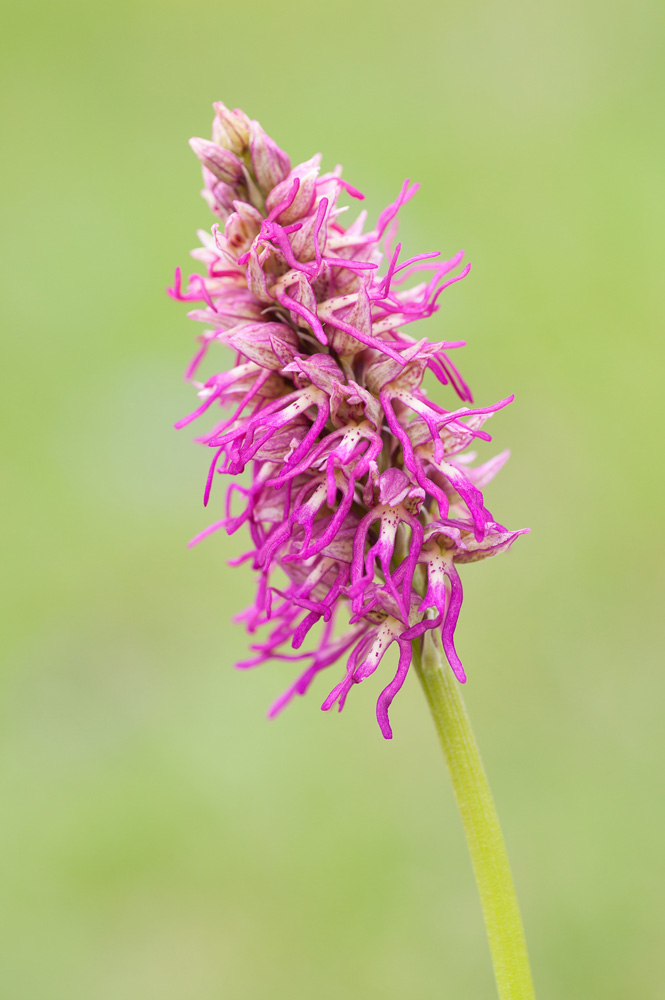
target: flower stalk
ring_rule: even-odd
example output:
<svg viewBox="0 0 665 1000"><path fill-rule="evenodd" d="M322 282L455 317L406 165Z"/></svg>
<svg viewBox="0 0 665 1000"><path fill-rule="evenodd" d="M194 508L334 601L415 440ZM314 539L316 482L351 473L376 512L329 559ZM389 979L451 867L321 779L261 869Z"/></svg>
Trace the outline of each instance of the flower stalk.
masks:
<svg viewBox="0 0 665 1000"><path fill-rule="evenodd" d="M414 639L412 664L422 684L432 715L448 769L462 820L483 910L498 992L500 1000L534 1000L534 991L522 922L504 841L491 792L460 692L460 687L446 663L438 634L428 630L422 641Z"/></svg>

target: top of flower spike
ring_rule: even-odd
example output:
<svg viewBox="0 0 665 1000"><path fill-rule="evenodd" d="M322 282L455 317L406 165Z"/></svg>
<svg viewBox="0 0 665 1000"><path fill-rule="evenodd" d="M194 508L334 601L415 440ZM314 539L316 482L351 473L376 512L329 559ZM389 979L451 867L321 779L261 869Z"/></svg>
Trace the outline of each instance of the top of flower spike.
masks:
<svg viewBox="0 0 665 1000"><path fill-rule="evenodd" d="M192 275L184 292L178 270L172 296L201 304L189 314L208 326L187 376L194 379L211 343L224 343L235 352L235 368L196 382L202 404L179 427L220 406L232 411L198 439L215 450L205 490L206 504L217 473L236 475L250 466L253 480L248 488L230 485L224 516L196 539L222 526L230 533L247 524L254 547L249 554L260 580L256 602L242 617L251 633L265 624L271 631L246 666L272 658L310 661L305 671L274 707L275 711L308 688L316 674L348 652L346 674L322 705L342 707L350 688L373 673L392 642L400 649L398 672L379 697L376 713L384 736L392 736L387 710L409 667L412 642L429 629L440 629L448 660L460 681L465 676L454 646L454 630L462 600L457 566L507 549L517 535L496 523L484 503L481 489L507 456L473 469L463 451L476 438L489 440L481 424L510 400L473 409L471 393L447 353L463 342L431 342L410 338L403 328L438 311L441 291L468 273L468 266L456 273L462 253L440 262L439 254L425 253L400 262L401 245L394 246L397 213L418 188L405 181L397 199L380 214L374 229L364 233L365 213L345 229L339 222L338 196L364 197L335 172L320 174L320 155L292 168L289 158L246 114L217 103L212 140L190 140L203 165L204 197L219 220L194 256L206 266L206 274ZM452 386L463 405L448 411L428 398L421 382L428 368L442 384ZM323 630L311 653L298 652L317 622ZM336 635L334 624L345 611L350 616L347 634ZM274 580L279 568L287 575L287 587ZM232 512L238 498L246 504L240 513Z"/></svg>

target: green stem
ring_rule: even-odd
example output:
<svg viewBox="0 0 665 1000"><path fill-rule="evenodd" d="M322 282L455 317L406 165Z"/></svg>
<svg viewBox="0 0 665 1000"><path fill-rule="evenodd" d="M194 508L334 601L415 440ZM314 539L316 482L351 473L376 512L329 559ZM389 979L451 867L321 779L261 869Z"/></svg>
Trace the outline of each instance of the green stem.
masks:
<svg viewBox="0 0 665 1000"><path fill-rule="evenodd" d="M425 639L421 658L418 640L414 642L413 664L424 688L447 764L464 827L482 905L500 1000L534 1000L534 991L522 923L505 846L490 789L461 695L460 686L445 660L438 635L435 643L429 631Z"/></svg>

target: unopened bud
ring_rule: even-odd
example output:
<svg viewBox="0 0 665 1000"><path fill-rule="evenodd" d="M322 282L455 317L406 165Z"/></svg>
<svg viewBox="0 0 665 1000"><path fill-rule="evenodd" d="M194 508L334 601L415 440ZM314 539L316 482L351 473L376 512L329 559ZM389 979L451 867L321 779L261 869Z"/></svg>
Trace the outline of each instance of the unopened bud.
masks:
<svg viewBox="0 0 665 1000"><path fill-rule="evenodd" d="M252 120L250 124L250 150L253 169L260 189L265 196L285 178L289 171L291 166L290 158L263 130L257 121Z"/></svg>
<svg viewBox="0 0 665 1000"><path fill-rule="evenodd" d="M235 188L219 180L207 167L203 166L202 171L205 188L201 193L212 211L224 222L234 210L234 199L238 196Z"/></svg>
<svg viewBox="0 0 665 1000"><path fill-rule="evenodd" d="M216 102L212 105L216 113L212 126L212 136L213 142L239 156L247 150L249 143L249 119L241 110L237 109L231 111L221 102Z"/></svg>
<svg viewBox="0 0 665 1000"><path fill-rule="evenodd" d="M243 177L243 170L242 163L236 155L228 150L222 148L215 143L201 138L195 137L189 140L190 145L202 164L206 167L221 181L232 185L237 183Z"/></svg>

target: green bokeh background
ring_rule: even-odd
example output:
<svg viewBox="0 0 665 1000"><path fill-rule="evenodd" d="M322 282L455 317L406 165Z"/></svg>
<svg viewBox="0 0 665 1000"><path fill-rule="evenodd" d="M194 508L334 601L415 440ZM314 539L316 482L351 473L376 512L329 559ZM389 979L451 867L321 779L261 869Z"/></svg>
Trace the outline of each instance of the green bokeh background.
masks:
<svg viewBox="0 0 665 1000"><path fill-rule="evenodd" d="M340 2L328 5L155 2L58 3L29 0L9 12L3 32L2 263L5 595L0 847L2 935L0 995L11 1000L251 1000L270 998L472 1000L494 995L477 896L455 807L421 694L414 679L393 706L395 740L382 741L372 711L382 678L356 689L342 716L317 711L329 679L270 725L264 709L290 680L285 665L242 675L231 668L247 641L230 616L252 598L250 572L225 566L243 541L219 536L189 553L184 544L209 519L200 506L207 455L170 426L193 402L180 377L197 331L163 290L209 218L187 137L208 134L213 99L246 109L299 161L319 150L365 193L372 219L409 175L423 187L403 215L404 251L466 249L474 268L468 280L450 289L428 335L468 339L461 365L481 402L515 391L518 401L493 422L494 448L512 447L514 457L488 493L493 511L506 523L534 529L508 556L467 568L459 644L470 678L465 693L499 806L521 898L540 1000L661 1000L663 993L663 632L662 424L663 420L663 5L658 2Z"/></svg>

